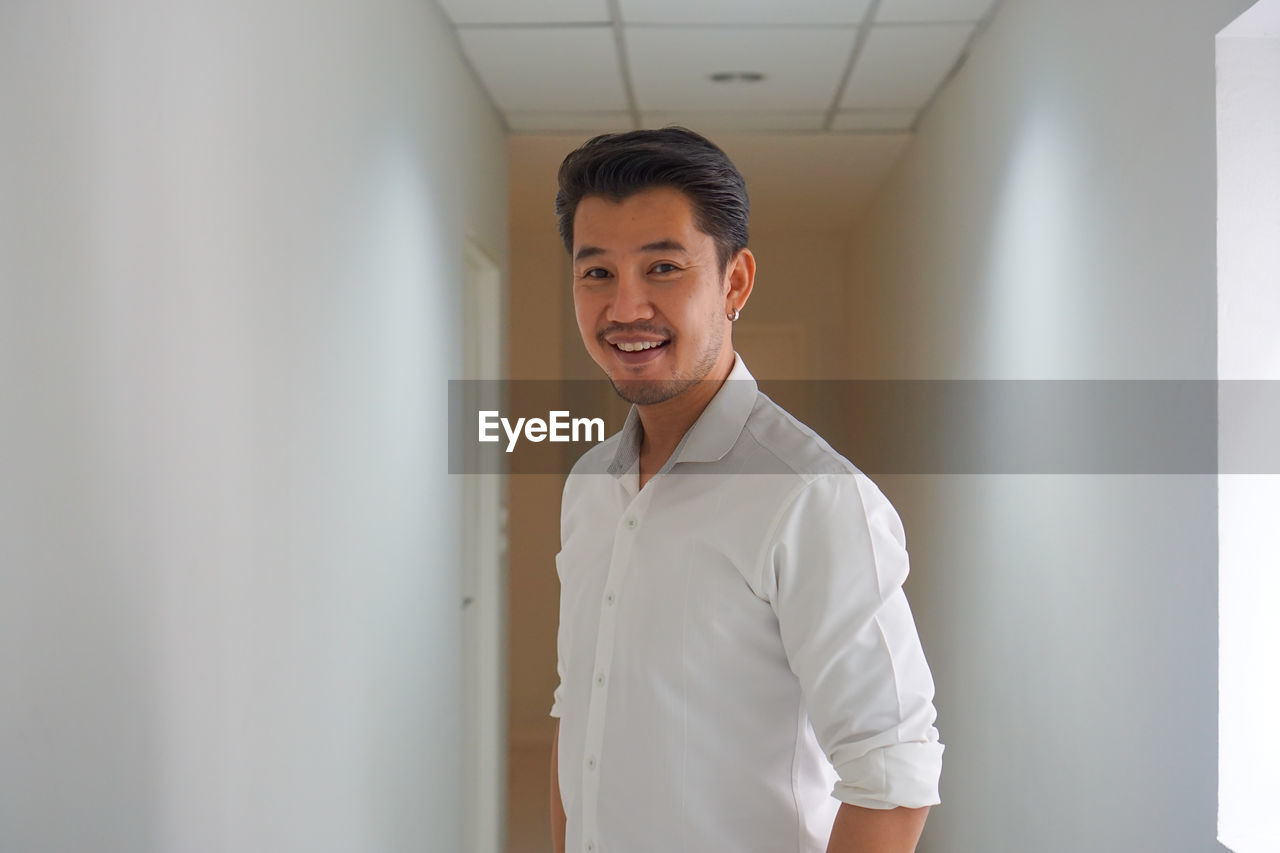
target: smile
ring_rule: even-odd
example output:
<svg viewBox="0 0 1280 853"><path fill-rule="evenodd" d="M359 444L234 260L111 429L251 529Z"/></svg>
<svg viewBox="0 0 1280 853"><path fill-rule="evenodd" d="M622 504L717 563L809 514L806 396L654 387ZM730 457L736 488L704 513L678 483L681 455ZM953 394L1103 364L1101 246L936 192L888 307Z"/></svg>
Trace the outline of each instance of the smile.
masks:
<svg viewBox="0 0 1280 853"><path fill-rule="evenodd" d="M646 341L642 342L616 342L611 345L624 352L637 352L661 347L666 345L669 341Z"/></svg>
<svg viewBox="0 0 1280 853"><path fill-rule="evenodd" d="M616 363L620 364L631 370L641 370L665 358L670 339L654 340L642 340L633 339L607 341Z"/></svg>

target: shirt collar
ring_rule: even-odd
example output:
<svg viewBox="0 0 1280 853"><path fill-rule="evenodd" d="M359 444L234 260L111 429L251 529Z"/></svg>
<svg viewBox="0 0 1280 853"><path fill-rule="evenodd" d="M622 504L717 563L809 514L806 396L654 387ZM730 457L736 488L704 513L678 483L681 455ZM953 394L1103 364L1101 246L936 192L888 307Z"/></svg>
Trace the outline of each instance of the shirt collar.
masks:
<svg viewBox="0 0 1280 853"><path fill-rule="evenodd" d="M756 402L757 384L741 358L735 352L735 360L729 376L682 439L663 469L668 470L677 462L713 462L722 459L736 443ZM633 404L622 428L614 458L607 470L616 478L620 477L638 462L642 433L642 429L637 407Z"/></svg>

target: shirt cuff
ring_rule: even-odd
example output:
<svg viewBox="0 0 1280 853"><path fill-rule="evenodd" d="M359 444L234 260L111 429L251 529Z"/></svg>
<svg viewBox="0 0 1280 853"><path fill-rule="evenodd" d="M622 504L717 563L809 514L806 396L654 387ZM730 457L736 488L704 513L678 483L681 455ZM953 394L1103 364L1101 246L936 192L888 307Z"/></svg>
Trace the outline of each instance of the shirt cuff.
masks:
<svg viewBox="0 0 1280 853"><path fill-rule="evenodd" d="M943 744L933 741L899 743L875 749L835 768L840 777L832 791L832 796L844 803L874 809L889 809L901 806L915 808L939 804L938 784L942 762Z"/></svg>

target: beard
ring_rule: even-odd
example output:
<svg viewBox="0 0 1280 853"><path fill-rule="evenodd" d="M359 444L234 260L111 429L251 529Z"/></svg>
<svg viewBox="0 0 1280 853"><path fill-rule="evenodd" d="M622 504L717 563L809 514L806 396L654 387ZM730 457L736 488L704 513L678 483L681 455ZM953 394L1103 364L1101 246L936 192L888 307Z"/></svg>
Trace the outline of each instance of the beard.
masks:
<svg viewBox="0 0 1280 853"><path fill-rule="evenodd" d="M609 377L609 381L617 394L626 402L638 405L649 405L664 402L677 396L699 381L695 378L690 378L663 380L638 380L622 384Z"/></svg>
<svg viewBox="0 0 1280 853"><path fill-rule="evenodd" d="M638 380L620 382L609 374L608 379L617 394L625 401L637 405L652 405L675 398L705 378L715 366L724 340L724 327L718 323L713 323L714 333L688 374L661 380Z"/></svg>

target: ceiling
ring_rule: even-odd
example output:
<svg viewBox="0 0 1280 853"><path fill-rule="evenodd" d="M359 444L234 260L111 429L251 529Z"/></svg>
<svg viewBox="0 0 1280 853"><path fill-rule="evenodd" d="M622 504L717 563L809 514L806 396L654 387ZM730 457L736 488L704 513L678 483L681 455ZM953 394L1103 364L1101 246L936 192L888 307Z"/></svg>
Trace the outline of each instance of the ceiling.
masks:
<svg viewBox="0 0 1280 853"><path fill-rule="evenodd" d="M960 61L971 41L994 11L997 0L577 0L437 0L452 23L463 51L512 133L607 131L685 123L705 130L846 134L894 133L912 129L922 109ZM709 76L723 72L753 72L764 76L757 82L714 82Z"/></svg>

